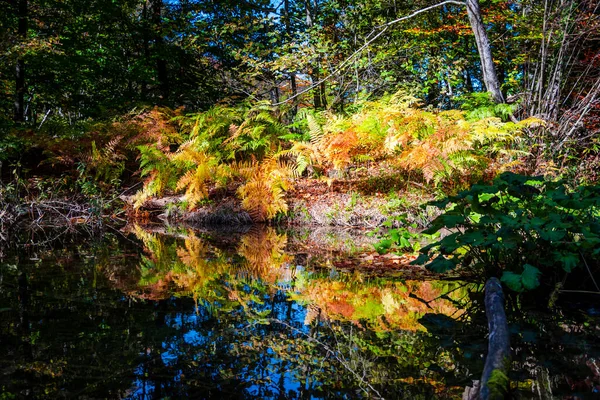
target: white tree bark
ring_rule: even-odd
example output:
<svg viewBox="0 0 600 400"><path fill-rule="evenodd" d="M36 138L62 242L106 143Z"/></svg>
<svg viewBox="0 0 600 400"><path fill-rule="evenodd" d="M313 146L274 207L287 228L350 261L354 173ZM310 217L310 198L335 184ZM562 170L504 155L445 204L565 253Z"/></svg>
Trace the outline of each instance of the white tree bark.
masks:
<svg viewBox="0 0 600 400"><path fill-rule="evenodd" d="M497 76L492 57L491 48L485 27L484 25L478 0L466 0L468 17L473 31L481 63L481 68L485 86L487 90L491 95L493 99L496 103L505 103L504 97L500 89L500 83Z"/></svg>

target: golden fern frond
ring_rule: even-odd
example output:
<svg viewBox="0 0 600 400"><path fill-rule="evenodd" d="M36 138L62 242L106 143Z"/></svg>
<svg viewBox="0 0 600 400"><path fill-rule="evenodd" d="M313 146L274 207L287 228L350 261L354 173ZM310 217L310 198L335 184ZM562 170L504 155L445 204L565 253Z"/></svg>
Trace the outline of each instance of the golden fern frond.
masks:
<svg viewBox="0 0 600 400"><path fill-rule="evenodd" d="M244 171L246 182L238 188L237 192L242 200L242 206L250 215L256 221L265 221L274 217L278 212L287 212L288 208L285 198L285 191L290 189L290 177L293 170L293 166L288 166L278 161L276 157L272 156L267 158L260 163L254 163Z"/></svg>
<svg viewBox="0 0 600 400"><path fill-rule="evenodd" d="M318 147L308 142L294 142L292 147L289 149L283 150L277 153L276 156L279 160L283 160L287 158L294 158L293 167L291 164L288 166L292 167L294 177L300 177L309 165L316 165L320 167L323 162L323 158Z"/></svg>
<svg viewBox="0 0 600 400"><path fill-rule="evenodd" d="M184 247L177 247L177 254L182 263L192 268L196 268L200 264L204 262L206 258L207 248L206 244L194 234L190 233L186 238L184 243Z"/></svg>
<svg viewBox="0 0 600 400"><path fill-rule="evenodd" d="M234 161L229 164L228 167L232 175L241 177L246 180L249 180L255 173L259 163L255 158L251 158L250 160Z"/></svg>
<svg viewBox="0 0 600 400"><path fill-rule="evenodd" d="M355 149L358 143L358 138L356 132L352 130L344 132L340 132L336 134L330 134L325 137L322 142L321 152L325 155L323 156L332 163L336 169L342 169L351 163L353 150Z"/></svg>
<svg viewBox="0 0 600 400"><path fill-rule="evenodd" d="M178 181L176 189L178 190L186 188L185 194L185 198L189 203L189 209L193 208L202 200L208 197L208 191L207 182L210 177L208 170L205 165L199 165L196 169L187 171Z"/></svg>
<svg viewBox="0 0 600 400"><path fill-rule="evenodd" d="M413 107L418 107L422 105L422 100L412 95L407 93L403 89L393 94L389 101L390 104L393 104L401 108L406 109Z"/></svg>
<svg viewBox="0 0 600 400"><path fill-rule="evenodd" d="M177 152L171 156L172 161L177 162L183 163L202 164L213 158L208 156L205 152L201 150L197 150L197 145L196 139L189 139L181 145Z"/></svg>

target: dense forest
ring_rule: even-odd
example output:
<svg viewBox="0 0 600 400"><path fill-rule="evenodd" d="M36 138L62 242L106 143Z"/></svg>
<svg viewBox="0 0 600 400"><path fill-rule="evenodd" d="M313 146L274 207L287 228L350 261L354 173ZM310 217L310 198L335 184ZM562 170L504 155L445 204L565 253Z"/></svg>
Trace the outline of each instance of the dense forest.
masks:
<svg viewBox="0 0 600 400"><path fill-rule="evenodd" d="M101 129L92 124L125 119L156 107L180 110L185 115L207 111L216 105L265 104L283 127L302 134L300 127L290 127L300 110L307 109L345 116L358 112L366 100L372 101L399 91L414 96L426 110L475 110L486 107L486 112L514 120L536 117L544 121L545 128L527 133L528 149L558 165L578 163L592 168L597 130L598 88L598 2L589 1L517 1L424 3L307 1L257 2L234 1L212 2L188 1L66 1L4 0L1 14L2 94L2 156L6 164L19 159L19 154L34 148L50 151L46 138L83 138ZM492 102L511 106L489 110ZM475 94L489 92L491 100ZM98 139L98 148L107 146Z"/></svg>

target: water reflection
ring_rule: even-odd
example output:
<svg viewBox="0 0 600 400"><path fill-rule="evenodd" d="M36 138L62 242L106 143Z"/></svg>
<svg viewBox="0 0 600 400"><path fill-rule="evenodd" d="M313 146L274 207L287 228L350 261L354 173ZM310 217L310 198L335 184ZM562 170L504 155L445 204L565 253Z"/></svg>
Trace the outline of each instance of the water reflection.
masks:
<svg viewBox="0 0 600 400"><path fill-rule="evenodd" d="M288 236L269 227L255 228L239 236L229 235L223 240L186 229L160 232L134 225L126 239L111 233L98 240L75 241L45 251L12 253L0 263L0 399L73 397L150 399L155 398L457 398L480 372L486 345L486 323L480 307L480 287L463 283L407 280L378 277L359 272L345 273L331 268L310 268L305 265L306 256L290 253ZM516 314L512 317L515 336L515 377L524 393L570 393L583 390L581 377L593 367L598 348L587 339L596 332L597 322L589 318L584 321ZM543 342L539 326L559 340ZM593 375L586 390L590 394L595 382Z"/></svg>

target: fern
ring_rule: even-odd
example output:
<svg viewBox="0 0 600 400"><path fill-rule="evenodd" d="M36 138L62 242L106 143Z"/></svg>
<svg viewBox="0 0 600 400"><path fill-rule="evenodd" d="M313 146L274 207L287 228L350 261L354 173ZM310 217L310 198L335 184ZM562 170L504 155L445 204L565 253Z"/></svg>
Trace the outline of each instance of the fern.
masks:
<svg viewBox="0 0 600 400"><path fill-rule="evenodd" d="M291 178L294 173L293 169L288 165L282 164L274 157L270 157L259 163L255 160L245 163L235 164L233 170L246 179L245 183L238 188L237 192L242 201L242 207L247 211L254 221L261 222L274 218L280 212L287 213L288 207L285 197L285 192L291 188Z"/></svg>
<svg viewBox="0 0 600 400"><path fill-rule="evenodd" d="M323 168L324 158L322 149L325 135L322 124L322 119L323 113L306 109L302 109L299 113L298 118L304 118L307 124L308 130L308 138L304 141L293 141L291 148L282 150L274 156L280 160L292 158L294 161L290 166L295 176L301 176L309 166L315 166L319 169Z"/></svg>
<svg viewBox="0 0 600 400"><path fill-rule="evenodd" d="M117 183L125 168L125 162L126 156L117 149L122 141L122 137L118 136L109 141L103 148L98 149L95 141L92 141L90 154L86 157L84 157L85 169L86 174L93 174L96 181L112 184Z"/></svg>
<svg viewBox="0 0 600 400"><path fill-rule="evenodd" d="M229 154L229 158L236 158L236 156L243 159L249 156L253 156L261 158L270 152L275 150L278 145L278 138L285 135L288 131L280 122L271 106L265 102L260 102L252 106L245 109L239 125L231 124L229 131L229 137L223 143Z"/></svg>
<svg viewBox="0 0 600 400"><path fill-rule="evenodd" d="M170 145L181 142L182 138L178 128L178 122L182 115L182 108L176 110L172 110L168 108L162 108L156 107L151 110L142 113L133 118L133 122L138 128L139 133L129 141L130 143L137 147L140 143L148 145L152 144L163 151L167 151Z"/></svg>
<svg viewBox="0 0 600 400"><path fill-rule="evenodd" d="M186 189L185 194L185 199L188 203L189 209L193 209L199 202L208 197L209 185L212 184L223 185L226 181L226 169L219 162L218 157L208 154L200 148L198 149L197 138L183 144L178 151L172 158L173 162L177 163L182 169L186 171L179 179L176 186L176 190Z"/></svg>
<svg viewBox="0 0 600 400"><path fill-rule="evenodd" d="M134 207L139 208L146 200L152 196L161 195L168 189L174 189L177 182L178 170L171 161L170 153L166 153L154 146L145 146L143 145L138 147L140 154L140 164L141 176L146 178L143 189L138 192L135 197Z"/></svg>

